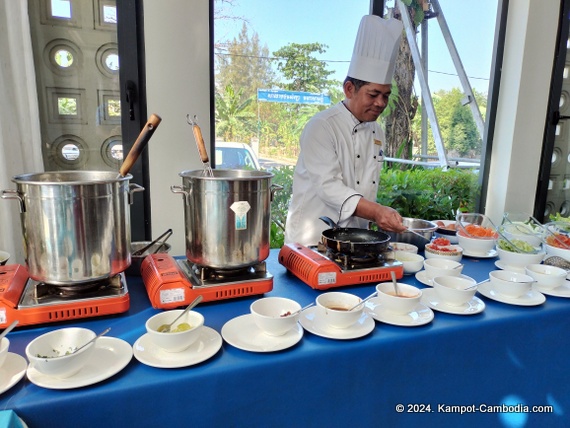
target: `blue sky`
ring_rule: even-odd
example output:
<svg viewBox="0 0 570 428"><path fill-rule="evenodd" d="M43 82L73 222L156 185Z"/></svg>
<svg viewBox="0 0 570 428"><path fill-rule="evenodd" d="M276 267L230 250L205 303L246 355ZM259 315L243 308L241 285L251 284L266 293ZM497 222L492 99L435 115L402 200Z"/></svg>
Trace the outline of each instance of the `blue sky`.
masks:
<svg viewBox="0 0 570 428"><path fill-rule="evenodd" d="M290 43L307 43L318 42L328 45L327 52L318 58L327 61L328 68L335 71L334 78L342 81L346 75L359 23L362 16L368 13L370 0L289 0L285 1L269 0L233 0L233 8L225 10L232 15L247 18L251 36L254 30L258 35L262 44L266 44L271 53ZM465 70L473 88L480 92L487 93L488 88L497 4L497 0L460 1L456 0L439 0L439 2ZM428 78L431 91L461 87L456 71L436 19L429 21L429 31ZM242 21L218 20L215 27L216 41L231 39L240 33ZM394 1L386 0L387 6L392 6Z"/></svg>

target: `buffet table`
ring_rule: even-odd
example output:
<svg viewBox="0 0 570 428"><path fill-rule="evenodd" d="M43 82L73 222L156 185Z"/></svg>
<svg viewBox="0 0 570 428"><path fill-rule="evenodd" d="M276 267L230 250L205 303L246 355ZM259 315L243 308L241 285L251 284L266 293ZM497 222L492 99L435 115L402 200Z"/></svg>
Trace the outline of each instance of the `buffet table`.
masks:
<svg viewBox="0 0 570 428"><path fill-rule="evenodd" d="M570 340L569 332L570 299L549 296L541 306L525 307L504 304L479 296L487 306L481 314L465 316L436 312L432 323L417 327L399 327L376 322L374 330L364 337L351 340L332 340L305 332L301 341L289 349L270 353L246 352L225 343L213 357L197 365L175 369L153 368L133 358L125 369L108 379L92 385L70 390L53 390L36 386L25 377L9 390L0 395L0 410L13 409L29 427L135 426L139 427L176 426L208 427L223 426L243 427L404 426L419 424L426 426L566 426L570 409L570 372L566 366ZM131 302L129 311L125 314L17 329L9 334L12 352L25 356L25 347L34 338L48 331L66 326L83 326L98 332L111 327L110 336L120 338L132 345L145 333L144 321L159 311L152 308L140 277L127 277ZM274 276L274 289L266 295L287 296L306 306L320 293L301 282L277 262L278 250L272 250L266 266ZM205 324L219 332L227 321L249 312L249 306L258 296L200 304L196 309L205 316ZM464 259L465 267L463 273L479 281L486 279L495 259ZM336 288L365 297L374 291L374 284ZM554 406L551 413L526 413L516 412L524 406ZM401 281L425 288L414 276L406 276Z"/></svg>

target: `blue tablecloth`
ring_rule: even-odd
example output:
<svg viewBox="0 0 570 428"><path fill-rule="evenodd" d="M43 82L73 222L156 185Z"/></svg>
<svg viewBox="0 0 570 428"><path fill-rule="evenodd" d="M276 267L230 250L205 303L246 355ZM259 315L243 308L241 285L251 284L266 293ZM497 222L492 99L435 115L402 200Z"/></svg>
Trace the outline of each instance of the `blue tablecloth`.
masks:
<svg viewBox="0 0 570 428"><path fill-rule="evenodd" d="M143 365L134 358L122 372L98 384L71 390L52 390L38 387L25 378L0 397L0 410L13 409L30 427L133 426L141 427L174 426L212 427L216 426L255 427L410 426L414 424L453 426L568 426L570 407L570 375L566 365L570 343L568 331L570 299L548 297L543 305L535 307L512 306L482 298L488 306L482 314L461 316L436 312L433 322L422 327L406 328L377 323L372 333L360 339L341 341L326 339L307 332L298 344L284 351L260 354L243 351L224 343L222 348L213 358L194 366L177 369L159 369ZM145 332L144 321L158 311L152 308L140 278L127 277L132 307L124 314L18 329L10 334L12 352L23 355L26 344L40 334L64 326L85 326L97 332L112 326L111 335L132 344ZM268 295L288 296L305 306L321 292L306 286L277 262L278 250L273 250L266 264L274 277L274 289ZM206 324L219 332L228 320L249 312L249 305L257 296L202 304L196 309L205 316ZM495 260L465 259L464 273L478 280L487 278ZM513 413L489 411L504 404L553 405L554 413ZM365 298L374 290L374 284L341 288ZM413 275L402 281L424 288Z"/></svg>

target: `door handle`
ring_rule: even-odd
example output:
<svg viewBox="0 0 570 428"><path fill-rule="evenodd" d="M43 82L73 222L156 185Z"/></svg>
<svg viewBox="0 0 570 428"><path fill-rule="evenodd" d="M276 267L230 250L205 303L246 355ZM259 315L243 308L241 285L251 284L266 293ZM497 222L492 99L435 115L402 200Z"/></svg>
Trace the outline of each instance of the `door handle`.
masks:
<svg viewBox="0 0 570 428"><path fill-rule="evenodd" d="M136 87L135 83L130 80L126 82L125 90L126 94L126 99L128 103L129 107L129 119L133 121L134 120L135 120L134 108L134 104L136 101Z"/></svg>
<svg viewBox="0 0 570 428"><path fill-rule="evenodd" d="M570 119L570 116L560 115L560 112L558 111L554 111L556 112L553 112L552 120L552 124L555 125L557 125L560 120Z"/></svg>

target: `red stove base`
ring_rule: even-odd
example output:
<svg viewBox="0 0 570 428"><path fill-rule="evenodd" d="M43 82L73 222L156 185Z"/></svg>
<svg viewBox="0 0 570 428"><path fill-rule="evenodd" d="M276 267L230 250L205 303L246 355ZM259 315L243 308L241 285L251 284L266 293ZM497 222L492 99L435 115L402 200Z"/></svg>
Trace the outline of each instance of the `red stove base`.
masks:
<svg viewBox="0 0 570 428"><path fill-rule="evenodd" d="M0 266L0 328L5 328L15 320L19 321L18 326L33 325L57 322L123 313L130 308L130 299L123 273L114 278L121 283L113 295L86 298L76 297L56 302L52 301L47 304L38 303L26 306L22 304L22 297L31 285L26 266L15 264L13 265Z"/></svg>
<svg viewBox="0 0 570 428"><path fill-rule="evenodd" d="M271 291L273 287L273 276L264 270L257 272L246 278L239 278L229 279L225 282L212 282L200 283L196 278L192 278L181 266L184 263L178 263L172 256L161 253L147 256L143 261L141 267L141 275L151 303L154 308L161 309L171 309L190 304L198 295L203 295L203 302L223 300L261 294Z"/></svg>
<svg viewBox="0 0 570 428"><path fill-rule="evenodd" d="M347 270L342 269L339 265L315 249L297 244L285 244L280 250L278 258L279 262L306 284L315 289L324 290L335 287L390 281L392 270L399 280L403 275L403 264L396 260L386 260L382 266L373 266Z"/></svg>

